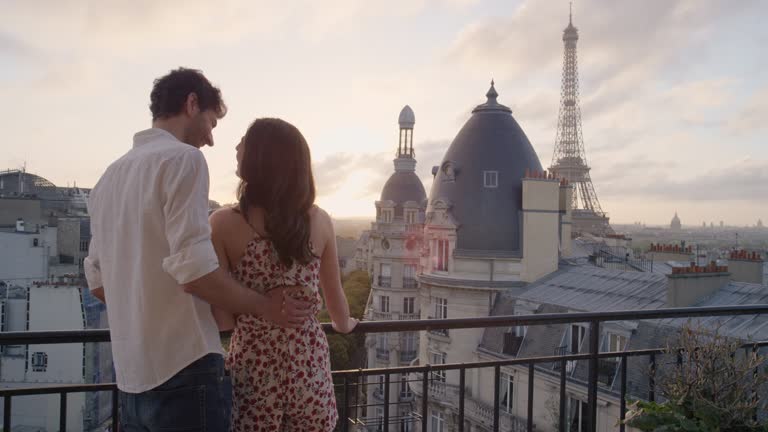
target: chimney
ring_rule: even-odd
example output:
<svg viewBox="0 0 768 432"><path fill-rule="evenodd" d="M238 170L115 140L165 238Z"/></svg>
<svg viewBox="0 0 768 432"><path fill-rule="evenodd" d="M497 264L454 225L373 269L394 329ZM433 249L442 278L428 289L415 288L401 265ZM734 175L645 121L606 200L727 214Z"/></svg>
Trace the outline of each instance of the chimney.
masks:
<svg viewBox="0 0 768 432"><path fill-rule="evenodd" d="M693 250L691 246L681 247L680 245L656 244L651 243L649 249L645 254L655 262L665 262L669 261L684 262L690 262L694 256Z"/></svg>
<svg viewBox="0 0 768 432"><path fill-rule="evenodd" d="M696 266L694 262L688 267L673 267L672 274L668 275L667 302L667 307L688 307L694 305L716 293L720 289L729 283L731 275L728 271L730 267L724 266L718 266L714 261L706 266Z"/></svg>
<svg viewBox="0 0 768 432"><path fill-rule="evenodd" d="M764 265L764 260L761 254L754 252L739 250L730 253L728 262L733 281L751 283L762 285L764 282L764 275L763 271Z"/></svg>
<svg viewBox="0 0 768 432"><path fill-rule="evenodd" d="M18 218L16 222L16 232L24 232L25 230L25 223L23 219L22 218Z"/></svg>

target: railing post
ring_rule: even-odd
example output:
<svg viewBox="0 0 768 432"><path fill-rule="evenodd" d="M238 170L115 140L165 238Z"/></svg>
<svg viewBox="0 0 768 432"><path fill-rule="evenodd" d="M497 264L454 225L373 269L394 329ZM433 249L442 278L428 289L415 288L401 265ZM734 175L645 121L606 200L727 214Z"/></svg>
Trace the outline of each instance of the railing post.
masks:
<svg viewBox="0 0 768 432"><path fill-rule="evenodd" d="M560 384L560 389L559 412L559 432L566 432L566 377L567 359L561 359Z"/></svg>
<svg viewBox="0 0 768 432"><path fill-rule="evenodd" d="M500 366L496 365L494 368L494 401L493 405L494 409L493 414L493 432L499 432L500 400Z"/></svg>
<svg viewBox="0 0 768 432"><path fill-rule="evenodd" d="M383 431L388 431L389 419L389 407L390 385L390 374L385 372L384 383L385 387L384 388L384 408Z"/></svg>
<svg viewBox="0 0 768 432"><path fill-rule="evenodd" d="M118 432L119 428L119 419L118 415L119 407L118 409L119 404L118 397L119 393L117 388L112 391L112 432Z"/></svg>
<svg viewBox="0 0 768 432"><path fill-rule="evenodd" d="M655 382L656 362L656 358L655 354L650 354L649 382L649 391L648 400L654 403L655 399Z"/></svg>
<svg viewBox="0 0 768 432"><path fill-rule="evenodd" d="M428 418L428 410L429 388L429 374L431 373L431 369L430 365L426 365L422 378L422 428L422 432L428 432L427 422Z"/></svg>
<svg viewBox="0 0 768 432"><path fill-rule="evenodd" d="M591 432L596 432L597 424L597 402L598 380L598 360L600 333L600 325L599 321L592 321L590 324L589 366L588 395L588 409L589 415L588 430Z"/></svg>
<svg viewBox="0 0 768 432"><path fill-rule="evenodd" d="M348 431L348 424L349 422L348 417L349 393L349 389L348 376L344 374L343 381L343 388L344 400L342 408L341 419L342 420L341 429L344 432Z"/></svg>
<svg viewBox="0 0 768 432"><path fill-rule="evenodd" d="M529 363L528 395L527 418L527 432L533 432L533 408L534 386L534 377L535 367L534 363Z"/></svg>
<svg viewBox="0 0 768 432"><path fill-rule="evenodd" d="M463 365L459 370L459 419L458 432L464 432L465 401L464 403L465 390L465 381L466 369Z"/></svg>
<svg viewBox="0 0 768 432"><path fill-rule="evenodd" d="M11 400L11 396L7 395L4 398L4 410L3 427L3 431L11 431L11 407L12 409Z"/></svg>
<svg viewBox="0 0 768 432"><path fill-rule="evenodd" d="M67 392L60 392L60 426L59 431L63 432L67 430L66 422L67 412Z"/></svg>
<svg viewBox="0 0 768 432"><path fill-rule="evenodd" d="M624 421L626 417L626 410L627 378L627 374L628 358L625 354L622 358L621 367L621 383L620 406L620 432L625 432L625 428Z"/></svg>

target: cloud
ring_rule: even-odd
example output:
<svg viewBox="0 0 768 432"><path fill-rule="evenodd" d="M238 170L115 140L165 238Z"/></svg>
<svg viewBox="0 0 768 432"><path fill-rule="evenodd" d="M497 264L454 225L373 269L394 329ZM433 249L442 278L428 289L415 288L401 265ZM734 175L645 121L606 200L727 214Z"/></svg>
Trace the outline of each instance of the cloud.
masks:
<svg viewBox="0 0 768 432"><path fill-rule="evenodd" d="M765 121L768 116L768 86L766 86L754 93L751 97L738 112L727 121L727 126L729 130L740 135L765 130L768 126L768 122Z"/></svg>
<svg viewBox="0 0 768 432"><path fill-rule="evenodd" d="M760 200L768 196L768 160L753 160L747 159L731 165L697 174L684 179L674 178L671 174L673 170L666 170L666 174L649 175L645 176L645 181L641 182L608 183L603 189L606 195L612 195L662 198L669 201L731 201L742 200L749 201ZM638 169L646 166L648 161L640 159L634 168L629 163L616 169ZM654 164L658 167L664 164Z"/></svg>

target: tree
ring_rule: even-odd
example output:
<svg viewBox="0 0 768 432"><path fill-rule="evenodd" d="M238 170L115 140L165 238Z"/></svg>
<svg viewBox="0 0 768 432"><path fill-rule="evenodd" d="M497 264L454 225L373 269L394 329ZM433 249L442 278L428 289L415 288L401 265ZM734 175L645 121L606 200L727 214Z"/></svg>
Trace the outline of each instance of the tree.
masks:
<svg viewBox="0 0 768 432"><path fill-rule="evenodd" d="M665 403L638 401L632 404L625 423L643 431L666 431L673 432L694 431L731 432L768 431L768 426L761 424L756 420L758 411L765 408L765 401L761 401L758 395L765 395L765 385L768 380L765 357L758 354L756 349L742 349L742 341L726 338L717 331L711 332L701 328L696 329L686 326L682 329L679 339L666 349L667 354L679 357L682 361L661 371L657 381Z"/></svg>

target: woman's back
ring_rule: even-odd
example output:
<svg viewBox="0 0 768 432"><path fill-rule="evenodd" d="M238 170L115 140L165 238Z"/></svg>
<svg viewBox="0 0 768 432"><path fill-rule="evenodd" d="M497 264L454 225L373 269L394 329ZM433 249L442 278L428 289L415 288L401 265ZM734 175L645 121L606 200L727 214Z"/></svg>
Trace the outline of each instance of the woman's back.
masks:
<svg viewBox="0 0 768 432"><path fill-rule="evenodd" d="M335 402L330 371L329 352L326 337L315 315L301 328L282 328L255 315L238 315L231 341L227 361L233 380L234 392L232 430L239 431L257 427L261 430L331 430L336 422ZM259 209L254 209L246 220L240 213L230 210L247 223L239 224L232 220L227 238L229 249L234 252L237 247L243 247L231 269L232 275L245 286L265 294L285 286L300 286L304 289L296 297L311 304L315 314L320 310L322 303L320 288L321 255L315 254L306 264L295 261L290 266L282 262L272 240L260 229L263 223ZM315 241L325 246L327 242L323 237L323 225L312 223L311 247ZM328 216L321 210L313 207L310 221ZM265 410L276 415L264 417Z"/></svg>

